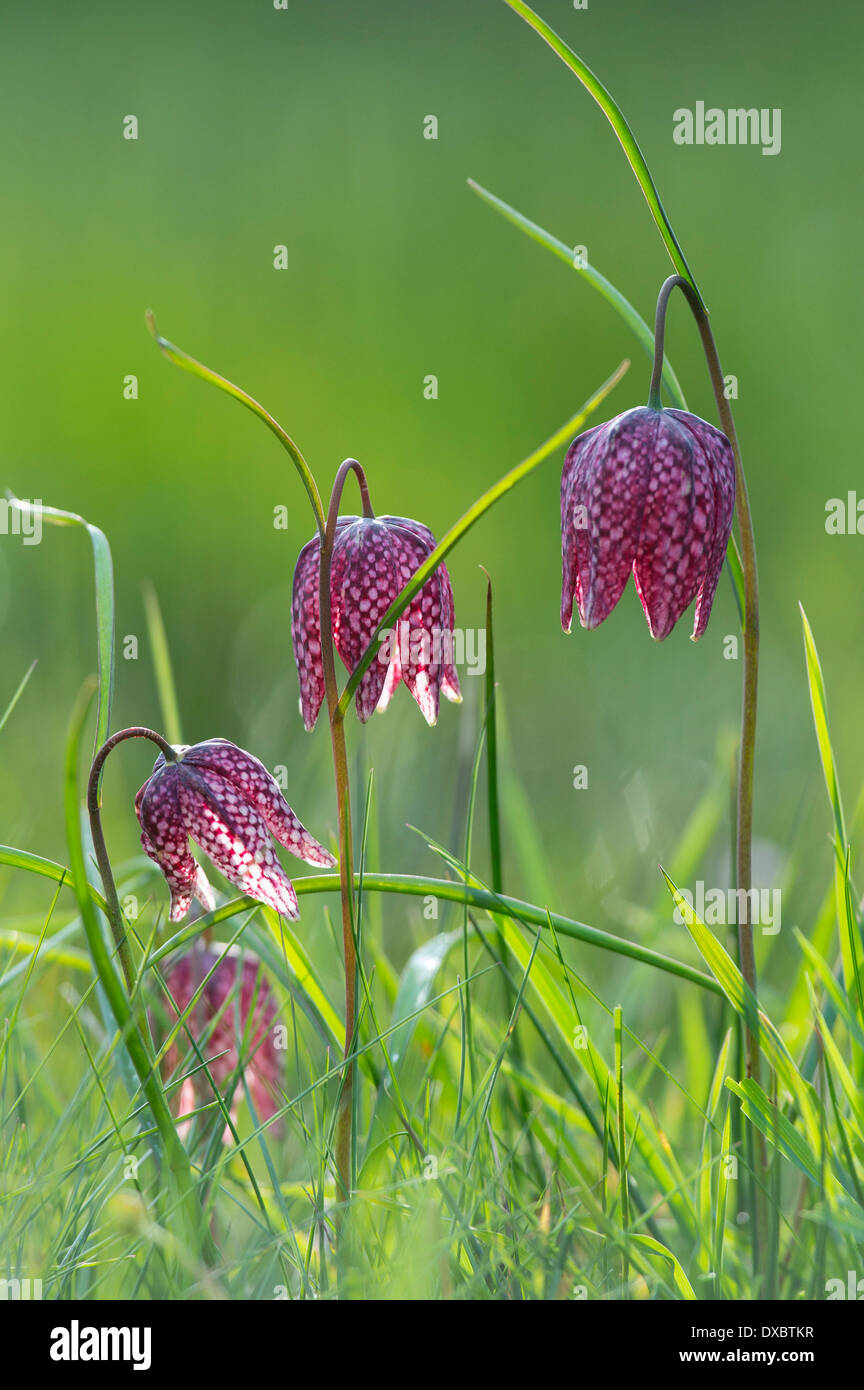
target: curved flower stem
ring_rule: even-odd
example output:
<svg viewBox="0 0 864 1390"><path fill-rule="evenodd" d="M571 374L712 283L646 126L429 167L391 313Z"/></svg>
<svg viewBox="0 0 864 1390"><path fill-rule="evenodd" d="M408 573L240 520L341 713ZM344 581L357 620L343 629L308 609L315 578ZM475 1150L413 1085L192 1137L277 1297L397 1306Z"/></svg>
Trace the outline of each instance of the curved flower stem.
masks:
<svg viewBox="0 0 864 1390"><path fill-rule="evenodd" d="M736 472L736 508L741 544L741 565L744 595L743 631L744 657L741 739L738 764L736 846L736 887L745 890L743 919L739 912L739 949L741 970L755 994L756 972L749 912L751 865L753 777L757 700L759 627L758 588L755 547L747 488L731 408L724 394L724 380L706 306L662 202L647 163L625 116L607 88L560 36L522 0L504 0L507 5L522 17L576 76L603 111L621 145L643 193L677 274L661 289L661 298L678 285L686 295L700 334L722 427L732 446ZM758 1259L766 1208L757 1182L755 1206L754 1256ZM747 1074L759 1078L759 1040L749 1028L747 1034ZM764 1139L760 1138L760 1147L764 1155Z"/></svg>
<svg viewBox="0 0 864 1390"><path fill-rule="evenodd" d="M563 445L570 443L574 435L579 432L588 418L602 403L629 370L630 360L625 358L610 376L592 395L574 416L548 439L483 493L445 534L435 548L423 562L380 620L378 627L359 662L355 666L339 697L339 713L343 717L363 676L376 657L382 639L393 628L404 610L449 553L488 510Z"/></svg>
<svg viewBox="0 0 864 1390"><path fill-rule="evenodd" d="M649 389L648 406L657 410L662 408L661 392L664 361L665 326L669 298L676 287L681 287L684 292L690 288L689 284L682 276L672 275L662 285L658 297L655 316L654 343L652 374Z"/></svg>
<svg viewBox="0 0 864 1390"><path fill-rule="evenodd" d="M87 806L95 854L104 890L108 916L127 988L131 995L135 977L134 966L129 948L125 921L119 901L101 822L100 787L102 768L109 754L119 743L132 738L146 738L157 744L167 761L176 761L176 751L161 735L144 726L134 726L118 732L104 742L95 755L89 775L87 793Z"/></svg>
<svg viewBox="0 0 864 1390"><path fill-rule="evenodd" d="M755 545L748 493L732 411L724 391L724 378L707 310L690 282L680 275L671 275L664 283L658 295L654 363L648 404L659 408L666 310L669 298L675 288L681 289L694 316L701 338L720 419L733 451L736 474L736 511L741 542L741 556L745 590L743 689L741 736L738 763L736 808L736 886L739 890L738 903L738 936L740 969L752 992L757 995L757 981L749 896L752 870L752 807L757 698L759 629L758 586ZM760 1049L758 1033L747 1027L747 1075L759 1081Z"/></svg>
<svg viewBox="0 0 864 1390"><path fill-rule="evenodd" d="M357 968L354 923L353 847L350 799L350 784L344 726L344 712L340 710L332 624L330 585L333 551L342 493L349 474L355 472L361 494L364 516L373 518L365 472L355 459L346 459L338 470L331 494L320 554L319 577L319 623L322 663L330 726L337 799L340 879L345 975L345 1034L344 1057L348 1058L354 1049L356 1022L356 984ZM352 1061L344 1074L336 1124L335 1147L336 1168L345 1199L350 1198L352 1187L352 1160L351 1149L354 1079L357 1061Z"/></svg>
<svg viewBox="0 0 864 1390"><path fill-rule="evenodd" d="M90 695L80 701L72 720L66 758L66 814L73 885L79 905L92 961L158 1131L167 1166L176 1184L185 1236L194 1248L200 1248L209 1266L218 1264L218 1253L207 1227L187 1153L177 1133L175 1123L158 1078L146 1036L137 1019L128 971L130 965L125 942L125 928L101 829L99 810L99 777L107 754L120 742L131 737L148 737L174 758L175 752L158 734L139 726L116 733L99 748L91 768L87 798L99 866L105 889L108 912L126 978L126 990L108 950L96 912L93 892L89 888L79 823L77 748Z"/></svg>

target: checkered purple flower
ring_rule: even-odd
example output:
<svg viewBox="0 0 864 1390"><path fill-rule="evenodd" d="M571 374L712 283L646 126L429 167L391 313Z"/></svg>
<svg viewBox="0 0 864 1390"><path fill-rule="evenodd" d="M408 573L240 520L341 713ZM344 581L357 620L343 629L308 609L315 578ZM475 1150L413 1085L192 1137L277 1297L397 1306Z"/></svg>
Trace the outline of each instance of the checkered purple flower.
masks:
<svg viewBox="0 0 864 1390"><path fill-rule="evenodd" d="M172 1030L178 1018L186 1012L185 1027L201 1046L210 1074L234 1118L236 1089L227 1094L228 1084L238 1085L241 1065L259 1121L270 1121L282 1103L283 1069L273 1032L279 1013L271 986L253 956L230 953L220 955L198 943L165 973L171 1002L165 999L165 1021ZM178 1029L163 1061L166 1078L175 1077L182 1068L190 1073L179 1088L171 1088L175 1113L191 1112L213 1100L206 1072L186 1052L184 1030ZM159 1018L155 1019L157 1034L162 1031ZM226 1126L225 1141L230 1140L230 1131Z"/></svg>
<svg viewBox="0 0 864 1390"><path fill-rule="evenodd" d="M161 869L171 893L170 921L177 922L185 915L194 896L207 911L214 907L214 896L205 875L191 853L190 835L223 874L246 894L293 920L299 916L296 893L273 848L271 835L296 857L316 866L331 867L337 862L332 855L309 834L288 805L273 777L258 759L227 740L216 738L191 746L176 747L176 761L167 761L161 752L150 777L137 794L135 808L141 827L143 848Z"/></svg>
<svg viewBox="0 0 864 1390"><path fill-rule="evenodd" d="M735 464L728 437L705 421L681 410L637 407L576 437L567 454L562 474L561 504L563 574L561 619L565 632L570 630L574 597L583 628L595 629L617 605L631 571L653 638L664 639L695 597L696 605L692 638L697 641L707 626L732 527L735 498Z"/></svg>
<svg viewBox="0 0 864 1390"><path fill-rule="evenodd" d="M341 517L336 524L330 586L333 637L336 649L349 673L354 670L373 637L384 614L436 546L433 534L418 522L398 517ZM365 723L376 709L384 710L401 680L405 683L430 726L437 721L440 693L455 702L462 698L453 659L454 601L447 567L441 563L418 592L359 683L356 695L357 717ZM292 637L300 684L300 706L306 729L313 729L325 694L322 660L319 606L320 540L316 536L301 551L294 574L292 610Z"/></svg>

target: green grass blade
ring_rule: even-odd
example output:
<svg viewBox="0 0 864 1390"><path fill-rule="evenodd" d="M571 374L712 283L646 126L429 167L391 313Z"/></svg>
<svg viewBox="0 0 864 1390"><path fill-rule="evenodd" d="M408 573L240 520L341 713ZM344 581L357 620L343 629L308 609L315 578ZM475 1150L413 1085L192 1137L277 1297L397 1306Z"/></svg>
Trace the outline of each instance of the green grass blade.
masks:
<svg viewBox="0 0 864 1390"><path fill-rule="evenodd" d="M697 1297L679 1260L666 1246L651 1236L638 1234L631 1234L629 1240L663 1259L671 1268L674 1285L683 1300L695 1301Z"/></svg>
<svg viewBox="0 0 864 1390"><path fill-rule="evenodd" d="M491 578L487 577L487 593L485 622L486 638L486 671L485 676L486 720L487 798L491 874L490 879L493 891L500 893L503 889L503 878L501 836L501 824L499 798L497 716L497 697L495 671L493 620L493 599Z"/></svg>
<svg viewBox="0 0 864 1390"><path fill-rule="evenodd" d="M788 1159L813 1182L819 1182L819 1160L807 1143L787 1118L771 1101L761 1086L752 1078L746 1078L741 1082L728 1077L725 1084L741 1100L744 1113L760 1130L771 1145Z"/></svg>
<svg viewBox="0 0 864 1390"><path fill-rule="evenodd" d="M153 585L146 582L142 587L147 625L162 720L162 733L172 745L183 745L181 721L171 658L160 604Z"/></svg>
<svg viewBox="0 0 864 1390"><path fill-rule="evenodd" d="M729 1178L729 1160L733 1157L731 1144L732 1134L731 1130L732 1114L731 1106L727 1104L723 1127L717 1183L717 1191L714 1233L716 1284L718 1295L722 1295L724 1245L725 1241L726 1218Z"/></svg>
<svg viewBox="0 0 864 1390"><path fill-rule="evenodd" d="M608 396L629 369L629 361L625 360L572 418L553 435L485 492L447 532L383 616L369 645L351 675L339 699L337 712L344 717L357 686L378 652L380 643L396 622L411 600L450 552L491 507L515 487L552 454L569 442L589 417Z"/></svg>
<svg viewBox="0 0 864 1390"><path fill-rule="evenodd" d="M721 984L714 978L685 963L603 930L508 896L496 894L490 890L445 879L434 879L398 874L367 873L361 878L355 873L355 884L366 892L378 892L435 897L460 904L467 902L475 908L520 920L534 926L548 926L550 919L559 934L635 960L698 985L714 994L724 993ZM151 963L155 963L205 930L256 905L253 900L243 897L231 901L180 930L154 953ZM0 845L0 863L27 870L58 882L69 872L62 865L24 851ZM299 897L315 893L339 892L339 875L309 875L292 880ZM101 903L100 895L91 889L91 898ZM72 886L72 878L66 878L67 886Z"/></svg>
<svg viewBox="0 0 864 1390"><path fill-rule="evenodd" d="M814 722L822 767L834 823L835 863L834 867L835 901L846 989L851 993L854 984L861 985L858 976L858 949L860 938L856 916L848 894L846 862L848 840L838 774L829 731L826 694L821 664L813 635L803 606L799 604L801 614L809 689Z"/></svg>
<svg viewBox="0 0 864 1390"><path fill-rule="evenodd" d="M661 868L674 900L697 947L738 1015L743 1018L750 1029L758 1033L763 1051L769 1063L777 1073L781 1083L798 1103L811 1143L818 1149L819 1125L817 1115L819 1107L815 1092L799 1071L777 1028L759 1007L756 998L732 958Z"/></svg>
<svg viewBox="0 0 864 1390"><path fill-rule="evenodd" d="M0 716L0 732L2 730L24 691L39 661L34 660L26 672L13 695L10 702L2 716Z"/></svg>
<svg viewBox="0 0 864 1390"><path fill-rule="evenodd" d="M107 948L92 896L89 892L81 828L78 777L78 747L93 695L92 683L88 682L77 704L70 723L65 766L64 805L71 874L93 963L123 1041L154 1119L163 1147L169 1170L176 1184L185 1219L185 1236L192 1250L210 1247L209 1238L201 1226L201 1214L188 1157L177 1135L169 1108L158 1077L154 1071L119 973Z"/></svg>
<svg viewBox="0 0 864 1390"><path fill-rule="evenodd" d="M109 544L103 532L79 515L39 504L38 511L42 520L53 525L79 527L87 532L92 547L95 588L98 676L98 688L95 749L109 737L114 684L115 601L112 558ZM34 511L34 505L7 494L10 503L23 511Z"/></svg>
<svg viewBox="0 0 864 1390"><path fill-rule="evenodd" d="M504 0L510 7L525 20L577 77L603 111L616 135L639 183L672 262L678 273L689 282L702 304L701 296L665 210L644 156L621 110L602 82L553 30L522 0Z"/></svg>
<svg viewBox="0 0 864 1390"><path fill-rule="evenodd" d="M150 332L165 357L174 364L214 386L243 405L259 418L276 437L288 453L292 460L308 495L319 531L323 534L325 519L322 505L316 482L310 469L298 447L279 423L263 406L247 393L226 378L212 370L161 335L157 329L153 313L149 310L145 317Z"/></svg>
<svg viewBox="0 0 864 1390"><path fill-rule="evenodd" d="M654 344L654 331L615 285L588 263L574 260L573 249L475 181L469 178L468 185L484 202L533 240L545 247L579 274L612 306L630 329L649 358L653 360ZM683 410L687 409L684 393L672 366L664 355L663 383L674 405Z"/></svg>
<svg viewBox="0 0 864 1390"><path fill-rule="evenodd" d="M802 622L808 679L814 723L824 776L834 819L836 838L844 848L847 842L845 820L837 773L828 725L826 693L821 665L812 632L803 606L799 604Z"/></svg>

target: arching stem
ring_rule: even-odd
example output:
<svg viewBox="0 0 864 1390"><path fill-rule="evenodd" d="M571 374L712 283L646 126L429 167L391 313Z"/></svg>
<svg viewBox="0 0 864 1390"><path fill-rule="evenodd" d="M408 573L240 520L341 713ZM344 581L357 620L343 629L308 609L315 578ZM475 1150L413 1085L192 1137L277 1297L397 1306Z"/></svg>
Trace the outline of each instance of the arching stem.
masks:
<svg viewBox="0 0 864 1390"><path fill-rule="evenodd" d="M731 406L726 396L723 372L706 307L691 283L680 275L672 275L665 281L658 296L655 337L655 353L648 405L660 409L660 372L662 368L666 309L671 292L679 287L684 294L698 327L721 424L733 450L736 475L736 506L744 587L743 646L743 689L740 740L737 771L735 840L735 881L738 909L738 946L740 970L755 998L758 994L750 898L752 866L753 796L759 657L759 600L755 543L748 492ZM746 1029L746 1075L760 1082L760 1040L755 1021L748 1021ZM764 1247L767 1223L758 1172L755 1185L756 1241ZM756 1140L763 1171L765 1166L764 1140L760 1134Z"/></svg>
<svg viewBox="0 0 864 1390"><path fill-rule="evenodd" d="M205 1222L189 1160L175 1126L175 1122L158 1079L146 1035L136 1016L133 996L134 969L126 938L126 929L102 832L99 794L101 773L108 754L123 740L142 737L156 743L167 759L176 760L176 751L159 734L141 725L117 732L99 747L91 767L87 791L87 803L95 851L104 889L108 915L126 983L125 991L111 960L87 887L84 860L77 837L70 841L70 853L77 894L93 963L154 1119L161 1140L167 1164L177 1187L186 1238L198 1244L211 1267L218 1262L218 1252ZM77 786L76 741L70 739L70 752L67 756L67 780L76 792L70 814L77 816Z"/></svg>
<svg viewBox="0 0 864 1390"><path fill-rule="evenodd" d="M121 742L134 738L146 738L157 744L167 761L176 761L176 751L159 733L142 726L132 726L111 736L97 751L90 770L87 792L87 806L95 855L103 885L109 920L128 991L132 991L135 976L134 965L129 947L125 919L120 905L101 822L100 787L102 769L109 754Z"/></svg>
<svg viewBox="0 0 864 1390"><path fill-rule="evenodd" d="M358 481L365 518L374 517L365 474L357 460L347 459L340 466L332 490L321 547L319 577L319 621L323 672L330 727L337 800L340 880L345 976L345 1034L344 1057L348 1058L353 1049L356 1026L356 982L357 970L354 917L353 841L352 836L349 776L343 714L340 710L333 635L330 587L333 552L342 493L349 474L353 471ZM335 1133L335 1157L337 1173L346 1202L350 1197L352 1188L352 1157L351 1150L355 1061L344 1072Z"/></svg>

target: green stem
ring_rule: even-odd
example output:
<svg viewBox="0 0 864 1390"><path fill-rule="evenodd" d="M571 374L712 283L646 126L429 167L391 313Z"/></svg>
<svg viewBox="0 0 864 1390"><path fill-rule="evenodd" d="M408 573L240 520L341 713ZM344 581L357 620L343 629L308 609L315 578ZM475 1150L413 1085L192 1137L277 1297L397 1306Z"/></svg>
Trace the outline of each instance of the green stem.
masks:
<svg viewBox="0 0 864 1390"><path fill-rule="evenodd" d="M697 324L722 425L733 451L736 476L736 510L740 536L745 595L743 688L741 734L738 763L735 840L736 887L745 893L743 900L739 892L738 937L740 969L753 994L757 996L757 977L749 896L752 874L753 779L757 702L759 623L758 584L754 535L747 487L731 407L725 395L723 373L707 311L690 282L679 275L672 275L661 286L657 307L657 335L649 403L659 409L659 387L662 364L666 309L670 295L676 287L682 290ZM759 1081L760 1051L758 1032L747 1027L747 1075Z"/></svg>
<svg viewBox="0 0 864 1390"><path fill-rule="evenodd" d="M495 678L492 583L487 574L486 631L486 734L488 825L490 845L491 880L493 891L499 894L503 888L503 880L498 772L497 709L497 690Z"/></svg>
<svg viewBox="0 0 864 1390"><path fill-rule="evenodd" d="M82 699L74 714L67 749L66 772L66 815L73 882L93 964L154 1120L170 1172L176 1184L186 1237L202 1248L209 1264L215 1264L219 1256L205 1225L188 1156L179 1138L143 1034L134 1015L132 1003L115 968L104 939L89 886L78 824L77 747L90 696L85 703ZM161 744L160 737L149 730L135 728L115 735L97 753L88 787L88 809L92 807L95 788L96 847L107 898L119 914L119 903L99 824L98 797L98 774L108 752L125 737L145 736ZM126 936L120 914L121 932ZM91 809L91 826L95 817Z"/></svg>
<svg viewBox="0 0 864 1390"><path fill-rule="evenodd" d="M661 288L658 298L655 317L653 364L649 391L648 404L650 408L657 410L662 408L661 388L664 363L664 349L666 316L669 299L674 288L680 286L682 290L689 289L688 283L681 276L673 275L666 280Z"/></svg>
<svg viewBox="0 0 864 1390"><path fill-rule="evenodd" d="M119 901L101 822L100 787L102 768L110 752L120 743L131 738L146 738L157 744L168 761L176 761L176 753L173 747L155 731L142 726L132 726L111 736L97 751L90 770L87 792L87 806L94 849L105 896L107 914L128 990L132 992L135 976L134 963L130 951L125 921Z"/></svg>
<svg viewBox="0 0 864 1390"><path fill-rule="evenodd" d="M607 117L634 172L677 273L661 290L661 297L678 284L686 296L700 333L720 420L733 450L736 474L736 509L741 545L741 561L745 606L743 617L743 691L737 791L736 887L745 890L743 914L739 914L739 965L755 996L756 976L752 929L749 919L749 894L752 872L752 810L757 701L759 639L758 583L754 535L747 488L731 407L725 395L723 373L710 324L708 311L664 208L646 160L624 115L605 85L569 47L523 0L505 0L540 36L579 79ZM747 1028L747 1074L759 1080L759 1036ZM764 1201L760 1200L754 1225L762 1230L765 1223Z"/></svg>
<svg viewBox="0 0 864 1390"><path fill-rule="evenodd" d="M364 516L373 517L365 474L357 460L347 459L340 466L332 490L320 552L319 585L319 624L323 672L328 709L336 789L339 842L340 879L345 977L345 1032L344 1057L348 1058L353 1053L356 1024L356 986L357 966L354 930L354 890L350 784L344 726L344 712L340 710L332 619L330 585L333 550L342 494L349 474L354 471L360 488ZM355 1061L349 1064L343 1077L335 1134L335 1158L338 1177L346 1200L350 1199L353 1185L351 1146Z"/></svg>

